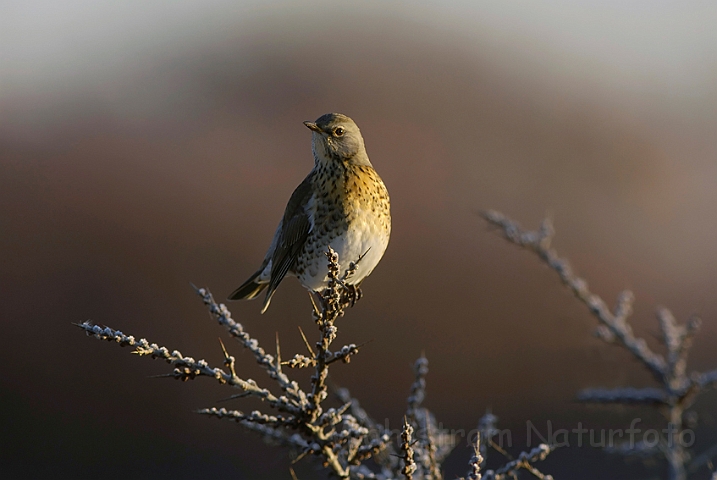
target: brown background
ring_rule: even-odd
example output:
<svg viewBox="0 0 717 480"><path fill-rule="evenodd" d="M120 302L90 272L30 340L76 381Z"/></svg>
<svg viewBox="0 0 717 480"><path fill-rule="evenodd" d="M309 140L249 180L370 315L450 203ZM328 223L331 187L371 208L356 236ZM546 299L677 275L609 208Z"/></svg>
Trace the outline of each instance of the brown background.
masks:
<svg viewBox="0 0 717 480"><path fill-rule="evenodd" d="M90 319L219 365L221 328L211 322L188 282L206 286L222 299L257 268L290 193L311 168L310 134L301 123L333 110L351 115L362 129L370 157L391 192L394 233L383 261L364 286L365 298L341 321L339 343L368 343L350 365L332 368L332 381L350 388L375 417L397 424L412 380L411 364L424 350L430 361L427 404L446 427L470 430L488 407L513 431L514 452L524 446L527 419L544 431L547 419L557 428L627 428L632 418L642 417L644 426L661 425L652 411L587 408L572 401L578 389L591 386L652 385L648 376L623 352L591 337L594 321L537 259L506 244L475 213L484 208L500 209L533 229L548 214L557 226L555 245L610 305L621 288L631 288L637 297L634 327L656 349L655 305L668 305L681 321L696 313L705 320L690 363L697 370L717 368L717 216L717 45L714 3L590 2L534 5L499 2L455 3L448 7L421 3L299 4L140 2L111 6L83 2L8 3L0 7L0 271L2 339L0 475L6 478L289 478L287 451L266 446L235 424L210 420L191 413L233 393L203 378L186 384L147 376L168 372L168 367L85 337L71 323ZM307 297L293 278L281 286L265 316L256 301L230 304L234 317L271 350L278 331L285 355L303 349L296 325L313 332ZM559 478L652 478L663 473L586 448L557 451L543 469ZM715 393L699 401L698 452L714 442ZM248 354L230 343L241 373L270 386ZM470 450L462 443L448 460L448 478L463 474ZM306 460L297 467L301 479L317 475ZM249 401L225 405L248 410L260 406Z"/></svg>

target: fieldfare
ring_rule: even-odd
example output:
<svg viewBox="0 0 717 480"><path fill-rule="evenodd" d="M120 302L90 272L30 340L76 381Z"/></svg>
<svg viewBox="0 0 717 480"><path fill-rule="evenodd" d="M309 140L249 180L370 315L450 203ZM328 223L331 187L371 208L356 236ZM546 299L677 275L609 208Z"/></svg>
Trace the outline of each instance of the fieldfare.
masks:
<svg viewBox="0 0 717 480"><path fill-rule="evenodd" d="M374 269L382 257L388 245L391 229L390 202L386 187L369 160L359 128L350 117L336 113L329 113L320 117L314 122L303 122L312 131L313 169L292 194L277 228L270 246L259 269L243 284L229 296L229 300L253 299L268 287L261 312L265 312L277 287L286 275L296 276L304 287L313 292L320 292L328 286L328 267L325 254L330 247L338 253L340 270L345 271L351 263L359 260L354 273L346 282L358 292L358 286Z"/></svg>

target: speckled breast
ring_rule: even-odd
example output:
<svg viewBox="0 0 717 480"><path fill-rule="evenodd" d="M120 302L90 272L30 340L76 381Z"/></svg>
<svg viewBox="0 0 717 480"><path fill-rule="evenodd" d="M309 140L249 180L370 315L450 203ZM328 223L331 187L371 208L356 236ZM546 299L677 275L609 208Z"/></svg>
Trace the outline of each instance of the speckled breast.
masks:
<svg viewBox="0 0 717 480"><path fill-rule="evenodd" d="M304 286L318 292L327 286L327 261L325 253L330 245L338 254L342 271L348 268L349 263L363 256L353 277L349 280L349 284L357 284L370 274L382 257L388 245L391 230L390 201L386 187L374 169L370 166L333 164L316 172L313 196L307 207L307 213L312 225L306 244L297 259L294 272Z"/></svg>

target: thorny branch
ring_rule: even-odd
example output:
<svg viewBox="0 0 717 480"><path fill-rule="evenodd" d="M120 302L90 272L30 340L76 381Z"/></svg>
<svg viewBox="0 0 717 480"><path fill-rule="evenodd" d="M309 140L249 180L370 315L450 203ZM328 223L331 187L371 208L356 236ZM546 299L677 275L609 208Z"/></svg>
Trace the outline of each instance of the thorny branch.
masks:
<svg viewBox="0 0 717 480"><path fill-rule="evenodd" d="M326 407L329 366L340 360L347 364L360 347L352 343L335 350L330 349L338 333L335 322L361 295L348 282L358 263L351 263L346 272L340 272L337 254L331 249L327 254L329 268L327 289L321 293L313 304L314 319L320 334L319 340L312 346L302 331L308 354L296 354L287 361L282 361L278 337L276 341L276 356L267 353L242 325L234 320L225 305L216 303L210 292L202 287L196 289L214 320L226 328L230 335L253 354L254 358L281 390L281 394L276 395L253 380L240 378L235 371L235 359L220 340L225 368L212 367L204 360L196 360L143 339L138 340L119 331L85 322L77 326L91 336L134 348L134 354L165 360L174 367L172 374L162 375L186 381L203 375L242 391L229 399L251 396L261 399L273 412L253 411L248 413L235 409L210 407L198 410L202 415L233 421L275 443L291 448L297 452L296 461L307 456L315 456L334 477L344 478L389 480L403 478L418 480L442 480L441 464L455 444L455 437L438 428L434 415L422 405L425 395L428 360L422 355L414 365L415 379L411 388L402 430L393 435L371 418L345 388L337 390L340 407ZM295 368L314 368L309 390L305 390L282 371L284 365ZM521 456L518 463L506 465L505 473L512 476L519 467L531 471L530 462L538 458L532 451L529 456ZM480 452L469 463L475 474L468 478L480 478Z"/></svg>
<svg viewBox="0 0 717 480"><path fill-rule="evenodd" d="M199 410L200 414L234 421L274 442L298 451L297 460L309 455L317 457L332 474L340 478L373 479L442 479L440 465L455 444L455 439L437 427L434 416L423 406L428 362L423 356L415 362L415 373L402 430L392 435L370 417L345 388L336 392L341 404L339 408L325 407L329 366L340 360L347 364L360 348L353 343L331 351L331 346L338 332L335 322L360 296L360 291L348 283L360 259L350 265L346 272L340 273L337 254L330 250L327 255L329 265L328 288L312 300L314 319L321 335L313 348L301 331L308 354L297 354L282 362L277 335L276 357L266 352L234 319L224 304L217 304L207 289L196 289L214 319L245 348L252 352L256 360L283 393L276 395L253 380L240 378L235 371L235 360L222 344L226 370L142 339L138 340L119 331L86 322L76 325L91 336L134 348L133 354L166 360L175 368L167 376L185 381L208 376L243 392L230 398L253 396L262 400L274 413L255 411L247 413L238 410L213 407ZM628 291L621 292L612 311L599 296L592 293L583 279L574 274L569 264L550 247L553 231L550 221L544 221L538 231L523 231L517 223L500 213L491 211L483 214L489 222L501 228L506 239L534 253L559 275L563 282L599 321L597 336L607 342L621 345L643 364L657 381L660 387L584 390L578 398L586 402L655 405L664 411L677 437L682 432L684 411L703 390L717 386L717 369L706 373L687 373L687 359L692 342L700 327L700 320L695 317L680 325L666 308L658 308L657 315L666 351L664 356L653 352L644 340L634 335L628 319L632 312L633 294ZM543 444L528 452L522 452L514 460L491 440L497 418L488 412L481 420L467 479L479 480L517 478L518 470L525 470L538 479L550 480L552 476L541 473L532 463L543 460L553 449ZM671 480L682 480L686 477L685 464L689 456L679 443L663 438L658 448L639 443L614 449L626 454L647 455L663 454L668 460ZM282 366L314 369L308 393L282 371ZM481 473L489 445L509 459L501 468ZM710 464L710 459L717 454L717 448L710 448L692 461L690 471Z"/></svg>
<svg viewBox="0 0 717 480"><path fill-rule="evenodd" d="M369 429L359 423L348 411L352 405L347 402L339 408L324 408L323 403L327 396L327 380L329 365L339 360L347 363L360 348L354 344L346 345L334 352L329 349L337 336L336 320L354 300L355 295L346 282L356 270L355 262L341 276L337 254L330 250L327 255L329 267L329 286L319 297L321 307L317 307L315 317L321 336L315 351L308 349L313 356L296 355L288 362L281 362L277 337L277 357L267 353L242 325L234 320L225 305L216 303L210 292L203 288L196 289L214 320L224 327L242 346L252 352L255 359L282 391L278 397L268 389L259 386L255 379L241 379L235 372L235 359L221 343L227 370L210 366L203 360L198 361L143 339L138 340L119 331L85 322L79 325L87 334L125 346L133 347L136 354L165 360L174 366L173 372L167 376L188 381L202 375L243 390L241 394L232 397L254 396L261 399L278 412L273 414L257 411L246 413L237 410L213 407L199 410L201 414L234 421L279 443L299 450L299 456L312 455L318 456L324 465L340 478L359 475L361 463L384 450L391 439L386 433L369 435ZM282 364L315 368L308 394L282 371Z"/></svg>
<svg viewBox="0 0 717 480"><path fill-rule="evenodd" d="M553 476L544 474L532 464L543 460L556 448L543 443L528 452L521 452L515 460L508 453L493 441L493 437L499 432L497 425L498 417L488 411L480 420L478 426L478 432L474 446L475 454L469 463L471 469L466 479L491 480L504 480L517 478L518 471L525 470L537 478L545 480L553 480ZM480 476L480 470L488 455L488 445L510 461L496 470L486 470L484 476Z"/></svg>
<svg viewBox="0 0 717 480"><path fill-rule="evenodd" d="M495 471L489 470L485 472L484 480L504 480L515 477L518 471L522 469L526 470L538 479L545 480L553 480L552 475L545 475L531 464L535 462L544 460L547 456L552 451L551 447L545 444L541 444L528 452L521 452L517 459L509 462Z"/></svg>

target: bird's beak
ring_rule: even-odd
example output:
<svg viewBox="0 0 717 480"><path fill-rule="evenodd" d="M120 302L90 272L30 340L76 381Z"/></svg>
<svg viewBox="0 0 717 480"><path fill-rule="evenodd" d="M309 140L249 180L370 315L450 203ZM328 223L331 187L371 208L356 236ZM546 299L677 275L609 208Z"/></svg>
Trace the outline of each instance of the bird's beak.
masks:
<svg viewBox="0 0 717 480"><path fill-rule="evenodd" d="M306 121L304 122L303 122L306 127L315 132L321 133L321 129L317 126L317 124L313 122Z"/></svg>

